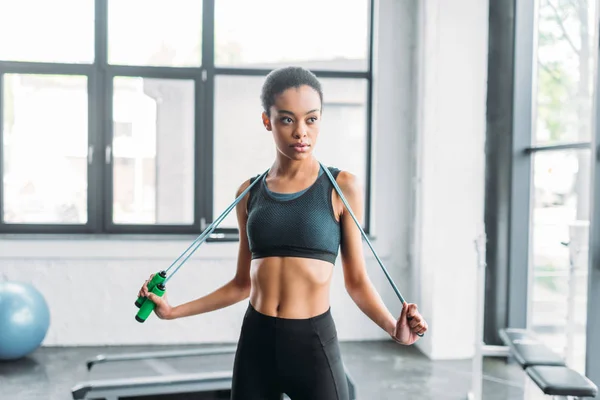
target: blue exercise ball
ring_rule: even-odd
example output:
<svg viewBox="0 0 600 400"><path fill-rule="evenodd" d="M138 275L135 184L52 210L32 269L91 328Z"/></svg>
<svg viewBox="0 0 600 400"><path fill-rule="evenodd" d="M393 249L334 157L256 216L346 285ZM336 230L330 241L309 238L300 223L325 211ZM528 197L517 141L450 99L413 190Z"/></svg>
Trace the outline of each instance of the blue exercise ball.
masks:
<svg viewBox="0 0 600 400"><path fill-rule="evenodd" d="M6 281L0 283L0 360L12 360L24 357L39 347L47 333L50 321L50 313L49 308L43 296L35 287L27 283Z"/></svg>

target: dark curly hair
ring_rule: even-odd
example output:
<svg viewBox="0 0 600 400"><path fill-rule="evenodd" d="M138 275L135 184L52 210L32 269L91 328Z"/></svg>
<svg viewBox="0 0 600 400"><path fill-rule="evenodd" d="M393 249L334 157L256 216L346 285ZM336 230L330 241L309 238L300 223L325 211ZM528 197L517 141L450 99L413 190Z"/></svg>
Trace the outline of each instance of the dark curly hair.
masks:
<svg viewBox="0 0 600 400"><path fill-rule="evenodd" d="M270 117L270 108L274 105L275 97L290 88L296 88L303 85L307 85L314 89L319 95L322 104L323 96L321 84L315 74L304 68L291 66L272 70L267 76L263 85L261 93L261 98L262 106L266 114Z"/></svg>

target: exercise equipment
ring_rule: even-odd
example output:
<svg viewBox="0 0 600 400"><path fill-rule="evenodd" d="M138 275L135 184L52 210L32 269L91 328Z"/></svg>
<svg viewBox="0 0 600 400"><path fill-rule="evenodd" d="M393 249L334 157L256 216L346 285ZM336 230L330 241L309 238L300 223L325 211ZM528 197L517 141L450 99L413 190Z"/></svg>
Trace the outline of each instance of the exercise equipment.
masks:
<svg viewBox="0 0 600 400"><path fill-rule="evenodd" d="M229 399L232 379L233 354L237 351L235 346L223 346L180 350L131 353L123 353L111 355L99 355L85 363L92 379L76 384L71 391L73 400L103 399L114 400L133 398L138 400L164 398L173 400L194 398L195 399ZM354 381L346 369L346 375L350 391L350 400L357 400L357 391Z"/></svg>
<svg viewBox="0 0 600 400"><path fill-rule="evenodd" d="M351 208L333 176L328 169L321 165L321 167L327 175L349 213L357 226L363 238L371 250L376 259L398 298L403 305L405 300L383 264L382 260L380 259L367 236L353 212Z"/></svg>
<svg viewBox="0 0 600 400"><path fill-rule="evenodd" d="M161 298L166 290L166 284L183 265L206 240L216 228L226 217L252 188L255 184L261 180L268 172L267 170L250 184L219 217L208 226L190 245L178 258L174 260L166 270L155 273L148 285L148 290ZM155 303L145 298L138 298L135 303L139 310L135 317L136 321L143 323L153 311L155 307ZM174 268L170 275L169 273Z"/></svg>
<svg viewBox="0 0 600 400"><path fill-rule="evenodd" d="M510 353L531 379L545 394L552 396L557 400L592 398L596 397L598 390L597 386L586 377L566 366L562 358L543 343L532 331L524 329L502 329L499 333L502 341L509 347Z"/></svg>
<svg viewBox="0 0 600 400"><path fill-rule="evenodd" d="M544 394L549 395L558 400L593 398L597 395L597 387L586 377L567 367L563 358L554 352L541 341L532 331L525 329L506 328L498 331L504 346L494 346L486 345L483 341L483 325L485 286L485 239L482 235L475 242L477 257L477 284L478 290L477 297L475 354L473 358L472 386L467 395L467 400L482 400L482 378L483 356L512 357L523 368L534 383L541 389Z"/></svg>
<svg viewBox="0 0 600 400"><path fill-rule="evenodd" d="M89 380L77 384L71 389L73 400L96 399L117 400L123 398L156 398L163 395L173 399L184 398L193 394L195 398L204 399L226 398L223 392L230 391L232 358L222 357L235 353L235 346L218 347L163 351L109 354L100 354L86 362Z"/></svg>
<svg viewBox="0 0 600 400"><path fill-rule="evenodd" d="M148 285L148 290L160 297L165 293L167 283L181 267L205 241L214 230L222 221L235 207L257 182L260 182L269 171L267 170L251 183L234 201L215 221L208 226L202 234L195 239L192 243L166 270L155 274ZM328 169L320 163L320 166L328 177L341 199L346 208L360 231L362 236L372 252L401 303L404 304L405 300L388 272L382 261L378 256L370 241L365 233L342 192L334 178ZM136 320L143 323L154 309L155 304L148 299L138 298L135 304L140 308L136 316ZM181 260L180 265L175 266ZM175 269L169 273L173 267Z"/></svg>
<svg viewBox="0 0 600 400"><path fill-rule="evenodd" d="M157 285L161 283L163 283L166 278L166 271L159 271L158 273L154 274L148 285L149 290L151 290ZM135 305L139 308L143 305L145 301L145 297L139 296L135 303Z"/></svg>
<svg viewBox="0 0 600 400"><path fill-rule="evenodd" d="M498 332L501 339L509 348L509 352L522 367L526 368L537 365L546 365L559 366L564 365L563 359L557 354L551 350L529 331L522 329L503 329Z"/></svg>
<svg viewBox="0 0 600 400"><path fill-rule="evenodd" d="M50 313L49 308L42 294L31 284L22 282L4 281L0 283L0 360L12 360L21 358L29 354L39 347L47 333L50 321Z"/></svg>

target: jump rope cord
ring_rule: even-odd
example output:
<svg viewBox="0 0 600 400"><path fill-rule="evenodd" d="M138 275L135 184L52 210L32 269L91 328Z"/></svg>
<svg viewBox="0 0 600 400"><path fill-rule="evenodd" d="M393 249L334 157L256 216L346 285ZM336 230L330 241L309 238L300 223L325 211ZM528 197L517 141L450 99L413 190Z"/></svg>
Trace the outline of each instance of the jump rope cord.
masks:
<svg viewBox="0 0 600 400"><path fill-rule="evenodd" d="M250 190L258 182L268 173L268 169L258 178L252 182L218 218L206 228L204 232L166 269L167 274L171 268L191 249L195 246L191 252L185 257L172 273L168 274L164 282L165 285L194 253L222 221ZM334 178L326 167L319 163L321 167L327 175L337 192L349 213L353 219L361 233L364 239L373 253L380 266L393 289L402 304L406 301L405 300L389 274L382 261L377 254L371 243L353 212L345 197Z"/></svg>
<svg viewBox="0 0 600 400"><path fill-rule="evenodd" d="M201 235L197 237L187 249L167 268L165 272L168 273L175 264L193 247L195 247L181 262L172 273L168 274L163 284L166 284L194 253L199 248L222 221L235 207L252 188L255 184L261 180L263 176L267 174L268 170L267 170L258 178L253 181L234 201L217 219L207 227Z"/></svg>
<svg viewBox="0 0 600 400"><path fill-rule="evenodd" d="M361 233L366 242L372 251L375 257L383 271L389 282L402 304L404 304L405 300L401 294L399 290L390 276L382 261L377 254L371 243L354 214L350 206L346 200L342 192L334 178L328 169L321 164L321 166L329 178L343 202L349 213L353 219Z"/></svg>

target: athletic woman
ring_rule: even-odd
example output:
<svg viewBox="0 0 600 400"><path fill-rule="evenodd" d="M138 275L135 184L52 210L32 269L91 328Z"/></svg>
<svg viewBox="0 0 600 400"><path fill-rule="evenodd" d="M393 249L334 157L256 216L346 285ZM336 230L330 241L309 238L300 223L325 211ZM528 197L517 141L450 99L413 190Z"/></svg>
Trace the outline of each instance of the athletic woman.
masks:
<svg viewBox="0 0 600 400"><path fill-rule="evenodd" d="M346 290L362 312L400 344L411 345L427 331L427 324L414 305L405 303L397 320L385 306L366 273L361 233L313 153L318 141L323 97L321 86L314 74L303 68L289 67L272 71L265 80L261 96L263 109L262 120L265 129L272 133L276 150L275 160L262 181L257 183L236 207L240 235L237 268L232 280L208 295L178 306L170 307L165 293L162 298L148 292L146 280L139 294L156 303L155 312L159 318L170 320L215 311L249 298L235 357L231 398L235 400L276 400L285 392L292 400L347 400L349 395L329 299L332 275L339 248ZM329 168L357 219L362 222L362 193L355 176L348 172ZM236 192L238 197L257 177L244 181Z"/></svg>

